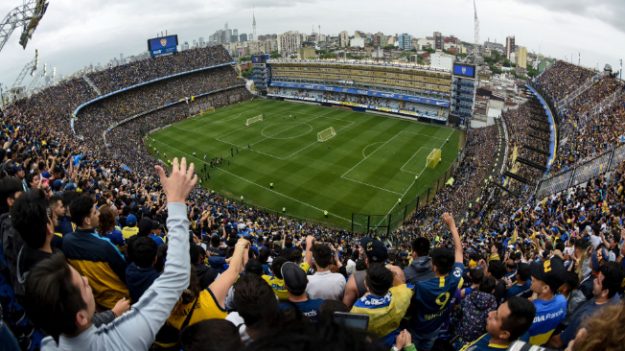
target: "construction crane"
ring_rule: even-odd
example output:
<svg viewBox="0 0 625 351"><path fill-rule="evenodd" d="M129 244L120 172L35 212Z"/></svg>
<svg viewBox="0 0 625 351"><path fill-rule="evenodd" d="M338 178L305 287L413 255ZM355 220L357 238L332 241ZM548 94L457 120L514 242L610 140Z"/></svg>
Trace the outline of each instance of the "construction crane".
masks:
<svg viewBox="0 0 625 351"><path fill-rule="evenodd" d="M28 42L46 11L48 6L48 0L24 0L23 5L16 7L7 14L0 24L0 52L13 32L18 26L22 26L23 30L20 39L20 44L25 49Z"/></svg>

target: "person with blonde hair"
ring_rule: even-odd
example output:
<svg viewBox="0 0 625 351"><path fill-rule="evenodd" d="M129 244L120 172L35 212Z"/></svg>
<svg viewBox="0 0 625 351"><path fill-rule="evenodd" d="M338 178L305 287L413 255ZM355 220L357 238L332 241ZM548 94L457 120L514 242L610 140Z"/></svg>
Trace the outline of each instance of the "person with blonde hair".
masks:
<svg viewBox="0 0 625 351"><path fill-rule="evenodd" d="M625 333L622 332L625 328L625 306L622 302L616 305L612 305L601 309L584 323L584 328L579 331L574 341L569 344L566 351L618 351L623 350L625 343Z"/></svg>

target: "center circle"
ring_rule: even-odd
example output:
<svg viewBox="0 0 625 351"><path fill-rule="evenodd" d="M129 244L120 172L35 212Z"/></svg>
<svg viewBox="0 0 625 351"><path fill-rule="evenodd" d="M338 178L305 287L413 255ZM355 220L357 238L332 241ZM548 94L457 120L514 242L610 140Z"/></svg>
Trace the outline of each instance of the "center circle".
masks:
<svg viewBox="0 0 625 351"><path fill-rule="evenodd" d="M306 123L292 122L287 122L283 123L277 123L269 125L265 127L261 130L261 135L266 138L271 139L283 140L288 139L292 139L300 137L305 135L311 132L313 128L310 124Z"/></svg>

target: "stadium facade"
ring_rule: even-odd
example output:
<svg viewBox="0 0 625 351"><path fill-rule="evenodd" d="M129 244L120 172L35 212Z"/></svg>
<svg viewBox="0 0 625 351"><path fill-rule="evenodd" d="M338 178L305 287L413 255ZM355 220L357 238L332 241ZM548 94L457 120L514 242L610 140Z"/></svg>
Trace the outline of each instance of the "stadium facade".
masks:
<svg viewBox="0 0 625 351"><path fill-rule="evenodd" d="M424 121L444 124L448 122L462 125L472 116L477 86L475 65L453 64L453 71L417 65L355 61L299 60L271 60L267 55L253 56L254 69L252 77L260 94L275 98L343 106L359 111L372 111L399 115Z"/></svg>

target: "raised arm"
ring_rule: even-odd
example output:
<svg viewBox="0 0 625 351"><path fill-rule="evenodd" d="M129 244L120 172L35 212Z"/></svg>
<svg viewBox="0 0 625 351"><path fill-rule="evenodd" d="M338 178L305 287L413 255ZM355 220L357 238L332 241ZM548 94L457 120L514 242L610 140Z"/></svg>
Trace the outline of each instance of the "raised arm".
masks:
<svg viewBox="0 0 625 351"><path fill-rule="evenodd" d="M185 157L179 163L177 157L173 161L172 173L168 178L162 167L155 166L167 198L168 216L167 220L168 234L168 249L163 273L158 277L137 303L133 305L131 311L118 318L114 322L103 327L104 331L100 335L115 335L109 338L102 344L102 348L94 346L94 349L126 349L147 350L153 342L158 331L165 322L184 290L188 287L190 279L189 231L189 223L186 213L185 200L197 182L197 178L194 174L194 164L187 169Z"/></svg>
<svg viewBox="0 0 625 351"><path fill-rule="evenodd" d="M313 265L312 248L314 241L314 236L310 235L308 235L305 240L306 247L305 248L305 254L304 261L309 264L310 267L314 267Z"/></svg>
<svg viewBox="0 0 625 351"><path fill-rule="evenodd" d="M243 271L245 259L248 254L250 243L248 240L241 238L236 242L234 253L230 260L228 269L220 275L218 277L209 287L220 307L224 308L227 295L229 290L238 278L240 273Z"/></svg>
<svg viewBox="0 0 625 351"><path fill-rule="evenodd" d="M455 261L457 263L463 263L463 247L453 216L449 213L445 212L442 217L443 220L447 225L451 233L454 245Z"/></svg>

